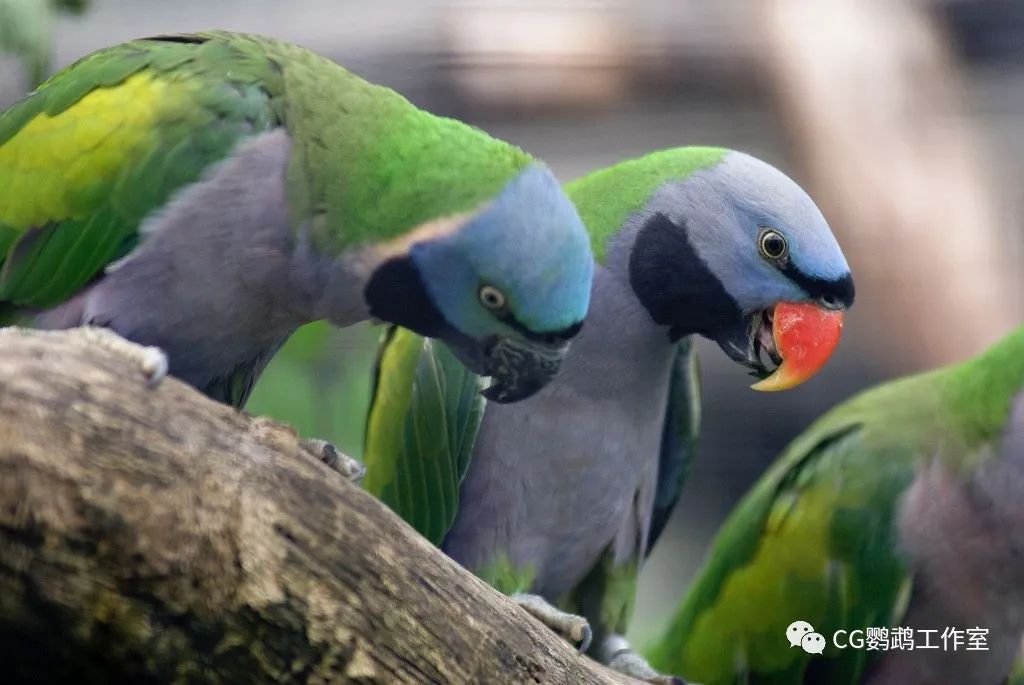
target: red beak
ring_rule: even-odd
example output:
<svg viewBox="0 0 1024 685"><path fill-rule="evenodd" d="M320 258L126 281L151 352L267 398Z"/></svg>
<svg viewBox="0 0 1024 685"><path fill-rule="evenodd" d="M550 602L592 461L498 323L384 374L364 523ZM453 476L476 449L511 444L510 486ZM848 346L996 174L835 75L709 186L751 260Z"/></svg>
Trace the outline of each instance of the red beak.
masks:
<svg viewBox="0 0 1024 685"><path fill-rule="evenodd" d="M777 352L783 361L771 375L750 387L757 391L779 391L792 388L809 379L823 367L834 351L841 337L845 312L841 310L829 310L814 304L782 302L776 305L773 312L773 336Z"/></svg>

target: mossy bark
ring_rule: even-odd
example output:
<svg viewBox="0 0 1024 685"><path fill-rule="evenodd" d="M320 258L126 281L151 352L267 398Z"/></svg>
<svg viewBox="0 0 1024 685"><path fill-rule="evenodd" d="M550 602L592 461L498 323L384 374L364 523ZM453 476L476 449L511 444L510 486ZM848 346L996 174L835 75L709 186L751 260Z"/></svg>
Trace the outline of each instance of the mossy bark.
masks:
<svg viewBox="0 0 1024 685"><path fill-rule="evenodd" d="M373 498L349 484L302 449L290 429L219 406L173 378L150 391L133 361L95 345L77 332L0 334L0 659L4 682L449 683L621 683L630 682L586 659L500 595L447 559Z"/></svg>

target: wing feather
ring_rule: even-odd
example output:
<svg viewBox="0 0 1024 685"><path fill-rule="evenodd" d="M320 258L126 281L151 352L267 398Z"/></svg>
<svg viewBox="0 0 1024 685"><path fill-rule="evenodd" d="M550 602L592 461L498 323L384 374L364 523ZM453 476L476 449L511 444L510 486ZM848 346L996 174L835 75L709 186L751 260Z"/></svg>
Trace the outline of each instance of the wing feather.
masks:
<svg viewBox="0 0 1024 685"><path fill-rule="evenodd" d="M690 338L680 341L673 365L662 440L654 505L648 531L646 554L650 554L668 521L679 499L692 461L696 454L700 425L700 382L697 356Z"/></svg>
<svg viewBox="0 0 1024 685"><path fill-rule="evenodd" d="M440 544L458 513L460 486L468 466L484 406L481 379L467 369L440 343L428 340L403 329L392 328L385 336L381 346L366 433L365 460L368 470L363 487L387 504L422 534L436 544Z"/></svg>
<svg viewBox="0 0 1024 685"><path fill-rule="evenodd" d="M259 51L235 49L228 41L139 40L92 54L54 76L34 93L0 115L0 166L6 175L0 189L0 303L42 309L66 300L110 263L131 248L146 217L164 205L175 191L198 179L209 166L226 157L243 137L281 124L271 100L279 94L266 84L279 85L279 77L258 78Z"/></svg>
<svg viewBox="0 0 1024 685"><path fill-rule="evenodd" d="M903 562L890 552L897 547L893 522L899 496L913 472L900 466L906 461L894 457L890 471L877 470L861 478L865 451L870 451L859 423L840 423L814 435L813 441L799 440L743 501L723 525L701 570L670 630L651 655L659 667L709 685L735 683L846 683L858 673L856 650L826 649L825 658L812 659L802 649L789 649L784 637L787 626L795 620L808 621L817 631L830 636L835 630L852 626L888 626L906 580Z"/></svg>

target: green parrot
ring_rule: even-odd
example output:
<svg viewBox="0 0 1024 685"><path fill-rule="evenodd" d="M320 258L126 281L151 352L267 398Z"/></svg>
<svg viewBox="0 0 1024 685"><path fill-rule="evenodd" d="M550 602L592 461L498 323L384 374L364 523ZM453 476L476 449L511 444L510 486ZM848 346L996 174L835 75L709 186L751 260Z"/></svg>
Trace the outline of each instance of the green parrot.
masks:
<svg viewBox="0 0 1024 685"><path fill-rule="evenodd" d="M873 388L831 410L791 443L724 523L698 576L670 626L647 655L656 666L706 685L748 684L993 685L1005 682L1024 633L1024 332L1023 327L975 359ZM806 651L802 642L806 633L825 648L821 655Z"/></svg>
<svg viewBox="0 0 1024 685"><path fill-rule="evenodd" d="M404 330L393 330L382 345L364 455L368 472L364 485L445 552L602 661L629 675L663 683L622 637L631 615L638 571L672 511L694 450L699 423L698 379L692 337L700 335L716 341L731 358L765 378L754 386L763 390L781 390L805 380L821 367L838 342L844 313L855 295L848 265L823 216L799 186L776 169L743 153L716 148L687 147L658 152L594 173L565 186L587 224L597 259L589 313L559 375L533 398L515 405L485 404L478 393L483 381L458 363L449 350Z"/></svg>
<svg viewBox="0 0 1024 685"><path fill-rule="evenodd" d="M13 53L20 56L24 62L27 79L33 86L41 82L46 76L49 70L53 45L53 25L55 14L59 12L79 14L87 8L87 0L0 0L0 51Z"/></svg>
<svg viewBox="0 0 1024 685"><path fill-rule="evenodd" d="M296 328L323 319L341 327L370 319L394 323L444 341L473 371L494 378L487 396L502 403L525 398L551 380L587 309L592 272L589 241L579 215L549 170L521 150L462 123L420 111L394 91L371 84L303 48L262 37L215 31L138 40L98 51L62 71L0 117L0 317L44 328L100 326L150 348L139 357L152 381L169 372L218 400L242 407L263 367Z"/></svg>

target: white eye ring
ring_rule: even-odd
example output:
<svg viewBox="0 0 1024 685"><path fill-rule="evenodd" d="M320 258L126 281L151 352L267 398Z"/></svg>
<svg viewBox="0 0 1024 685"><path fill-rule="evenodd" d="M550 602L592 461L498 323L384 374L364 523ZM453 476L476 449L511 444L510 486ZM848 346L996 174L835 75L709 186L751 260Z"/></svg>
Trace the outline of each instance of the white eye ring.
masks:
<svg viewBox="0 0 1024 685"><path fill-rule="evenodd" d="M482 305L486 308L493 311L499 310L504 308L506 304L506 297L500 290L490 285L482 285L478 292L478 297Z"/></svg>
<svg viewBox="0 0 1024 685"><path fill-rule="evenodd" d="M788 254L788 243L782 234L772 229L764 229L759 237L759 249L763 257L773 260L780 260L785 258Z"/></svg>

